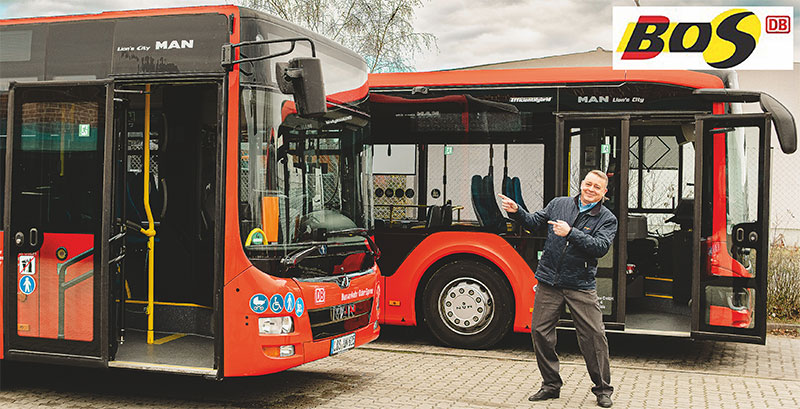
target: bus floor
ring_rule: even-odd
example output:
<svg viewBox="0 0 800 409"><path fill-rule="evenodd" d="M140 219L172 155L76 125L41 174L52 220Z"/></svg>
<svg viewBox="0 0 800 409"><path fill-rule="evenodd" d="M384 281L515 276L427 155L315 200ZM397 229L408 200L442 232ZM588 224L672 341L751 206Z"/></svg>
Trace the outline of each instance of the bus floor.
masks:
<svg viewBox="0 0 800 409"><path fill-rule="evenodd" d="M675 302L671 299L664 298L642 297L640 298L631 298L627 300L625 322L626 329L632 329L648 331L660 331L669 332L690 333L691 329L690 307L685 304L680 304Z"/></svg>
<svg viewBox="0 0 800 409"><path fill-rule="evenodd" d="M659 312L652 312L648 311L644 312L626 313L625 322L626 329L631 329L653 331L664 331L673 332L690 333L691 329L691 321L690 317L685 315Z"/></svg>
<svg viewBox="0 0 800 409"><path fill-rule="evenodd" d="M146 341L146 331L130 329L126 332L124 342L119 345L115 359L115 364L108 366L145 368L151 365L153 370L161 370L169 372L204 373L213 370L214 362L214 337L193 334L154 332L154 344L148 345Z"/></svg>

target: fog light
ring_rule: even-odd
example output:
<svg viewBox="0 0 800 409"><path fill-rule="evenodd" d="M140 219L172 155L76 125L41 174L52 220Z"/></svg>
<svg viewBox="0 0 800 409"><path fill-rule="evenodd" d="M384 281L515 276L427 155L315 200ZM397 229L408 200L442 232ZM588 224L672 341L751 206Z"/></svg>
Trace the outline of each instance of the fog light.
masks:
<svg viewBox="0 0 800 409"><path fill-rule="evenodd" d="M259 334L288 334L293 332L293 320L291 316L285 316L281 317L263 317L258 319L259 327Z"/></svg>
<svg viewBox="0 0 800 409"><path fill-rule="evenodd" d="M285 345L280 347L280 356L283 357L293 356L295 354L295 350L294 345Z"/></svg>
<svg viewBox="0 0 800 409"><path fill-rule="evenodd" d="M294 345L284 345L279 347L273 346L263 346L262 349L264 355L274 358L279 357L287 357L295 355L295 349Z"/></svg>

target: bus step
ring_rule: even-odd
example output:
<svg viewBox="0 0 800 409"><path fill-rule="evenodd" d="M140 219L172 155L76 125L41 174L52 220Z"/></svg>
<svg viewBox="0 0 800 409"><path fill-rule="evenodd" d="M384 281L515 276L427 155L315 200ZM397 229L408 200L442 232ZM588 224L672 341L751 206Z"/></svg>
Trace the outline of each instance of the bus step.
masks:
<svg viewBox="0 0 800 409"><path fill-rule="evenodd" d="M671 295L673 292L673 282L672 278L661 277L645 276L644 285L644 291L646 296L651 296L648 294L665 295ZM671 296L668 298L672 298Z"/></svg>
<svg viewBox="0 0 800 409"><path fill-rule="evenodd" d="M108 366L113 368L134 369L156 372L173 373L191 375L216 376L218 370L211 368L206 368L163 364L126 361L109 361Z"/></svg>
<svg viewBox="0 0 800 409"><path fill-rule="evenodd" d="M665 299L672 299L674 298L670 295L664 294L659 294L646 292L645 295L645 297L649 297Z"/></svg>

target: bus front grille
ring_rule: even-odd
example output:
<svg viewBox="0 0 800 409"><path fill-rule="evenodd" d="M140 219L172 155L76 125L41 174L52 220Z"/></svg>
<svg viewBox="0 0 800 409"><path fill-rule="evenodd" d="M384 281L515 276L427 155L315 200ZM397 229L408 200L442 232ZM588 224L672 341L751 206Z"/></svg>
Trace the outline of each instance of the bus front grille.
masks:
<svg viewBox="0 0 800 409"><path fill-rule="evenodd" d="M368 325L370 321L373 302L373 297L351 303L331 306L308 311L313 339L316 340L351 332L364 327Z"/></svg>

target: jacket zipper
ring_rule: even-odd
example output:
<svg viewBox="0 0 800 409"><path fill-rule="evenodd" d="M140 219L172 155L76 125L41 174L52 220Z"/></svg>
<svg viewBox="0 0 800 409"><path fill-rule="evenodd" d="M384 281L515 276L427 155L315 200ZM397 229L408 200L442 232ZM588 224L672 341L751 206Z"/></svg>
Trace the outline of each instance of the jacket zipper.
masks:
<svg viewBox="0 0 800 409"><path fill-rule="evenodd" d="M559 260L558 267L556 271L556 276L554 282L555 286L558 284L561 273L561 269L563 262L563 258L567 249L569 245L569 241L565 236L566 243L561 253ZM572 223L570 224L571 228L575 226L575 224L582 213L579 211L575 218L574 218Z"/></svg>

